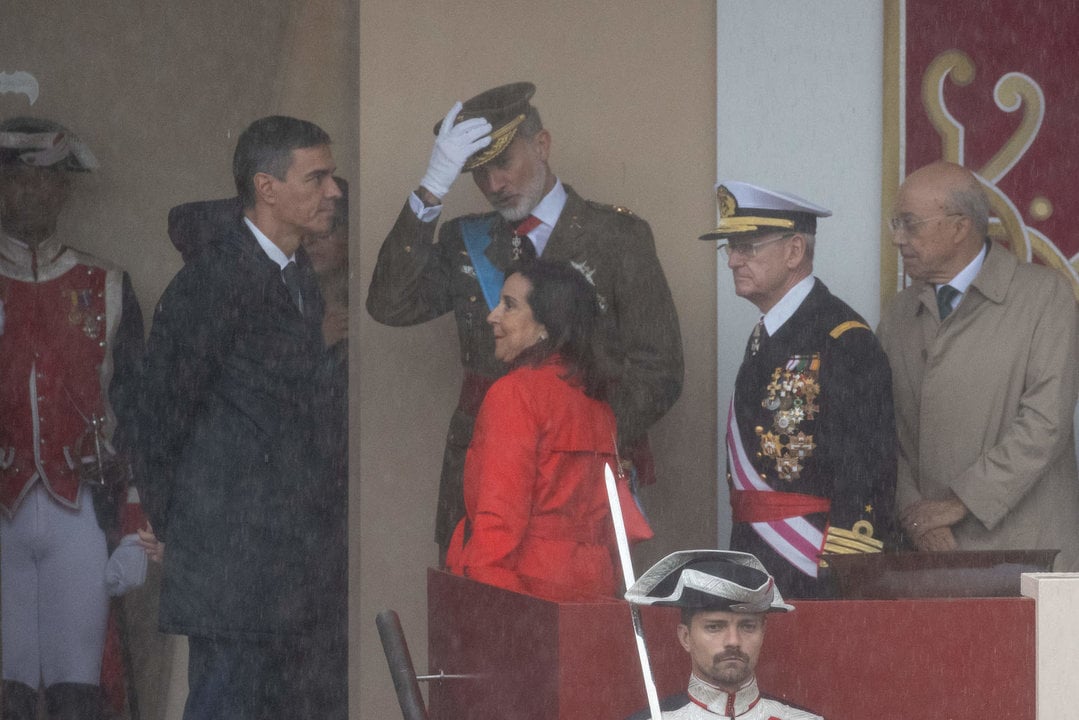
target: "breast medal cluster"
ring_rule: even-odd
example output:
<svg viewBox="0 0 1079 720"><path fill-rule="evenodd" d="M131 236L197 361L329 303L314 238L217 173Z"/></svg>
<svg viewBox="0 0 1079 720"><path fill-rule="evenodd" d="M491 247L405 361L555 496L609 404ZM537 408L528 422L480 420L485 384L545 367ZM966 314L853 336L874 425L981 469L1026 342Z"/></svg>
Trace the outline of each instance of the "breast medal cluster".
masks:
<svg viewBox="0 0 1079 720"><path fill-rule="evenodd" d="M85 335L93 340L98 340L101 336L105 317L94 309L93 291L88 289L82 290L65 290L64 294L69 298L70 306L68 317L70 324L77 326L81 325Z"/></svg>
<svg viewBox="0 0 1079 720"><path fill-rule="evenodd" d="M818 377L820 361L818 354L810 356L795 355L789 358L785 366L775 368L767 388L767 395L762 401L762 407L771 412L773 417L771 429L767 431L759 425L754 430L760 438L761 455L775 461L777 477L789 482L798 479L807 459L811 457L816 446L812 436L799 429L802 421L813 420L819 409L815 402L820 392Z"/></svg>

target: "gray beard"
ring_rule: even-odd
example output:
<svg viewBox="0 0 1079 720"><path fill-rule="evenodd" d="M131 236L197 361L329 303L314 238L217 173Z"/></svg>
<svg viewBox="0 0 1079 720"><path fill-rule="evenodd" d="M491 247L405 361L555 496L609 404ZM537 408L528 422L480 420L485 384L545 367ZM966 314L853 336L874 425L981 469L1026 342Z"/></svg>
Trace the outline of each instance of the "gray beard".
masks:
<svg viewBox="0 0 1079 720"><path fill-rule="evenodd" d="M544 186L546 179L546 172L544 168L531 179L528 186L522 194L522 200L517 206L505 208L498 208L497 212L508 222L515 223L527 218L544 197Z"/></svg>
<svg viewBox="0 0 1079 720"><path fill-rule="evenodd" d="M521 207L499 208L498 213L507 221L511 223L516 223L527 217L530 213L531 208L527 209Z"/></svg>

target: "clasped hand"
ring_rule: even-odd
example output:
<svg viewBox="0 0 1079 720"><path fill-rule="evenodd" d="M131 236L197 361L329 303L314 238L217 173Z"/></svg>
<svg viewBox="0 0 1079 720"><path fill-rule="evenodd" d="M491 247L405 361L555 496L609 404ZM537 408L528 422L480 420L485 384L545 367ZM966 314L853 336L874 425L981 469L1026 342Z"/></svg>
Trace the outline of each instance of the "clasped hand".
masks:
<svg viewBox="0 0 1079 720"><path fill-rule="evenodd" d="M900 514L900 520L906 534L919 551L943 551L959 549L951 528L967 516L969 510L958 497L952 495L948 498L937 500L920 500L905 508Z"/></svg>

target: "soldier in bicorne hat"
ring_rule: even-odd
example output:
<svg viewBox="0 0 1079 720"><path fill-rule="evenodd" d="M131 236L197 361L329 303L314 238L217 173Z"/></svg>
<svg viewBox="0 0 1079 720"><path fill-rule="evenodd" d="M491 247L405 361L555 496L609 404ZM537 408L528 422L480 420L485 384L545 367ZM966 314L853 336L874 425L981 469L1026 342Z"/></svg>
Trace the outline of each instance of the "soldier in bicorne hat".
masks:
<svg viewBox="0 0 1079 720"><path fill-rule="evenodd" d="M721 219L717 228L700 239L721 241L737 294L757 306L762 315L750 337L736 381L726 437L733 524L730 548L756 554L770 569L789 597L828 598L832 593L822 553L871 553L884 551L892 541L896 462L896 447L889 364L880 345L866 321L812 275L817 219L831 215L829 210L788 193L769 190L749 183L730 181L716 187Z"/></svg>
<svg viewBox="0 0 1079 720"><path fill-rule="evenodd" d="M641 482L649 482L654 474L645 431L669 410L680 394L683 380L683 355L677 315L648 224L627 210L585 200L555 175L548 162L553 140L530 101L536 89L532 83L518 82L493 88L454 106L435 127L436 139L426 174L407 202L382 246L370 285L367 308L373 318L389 326L417 325L451 312L455 313L464 375L460 398L447 435L436 518L436 541L444 550L464 510L461 474L477 411L489 386L507 370L494 356L493 331L484 320L497 303L507 268L532 256L570 263L591 281L599 297L602 312L598 335L616 375L609 401L616 417L621 458L632 461ZM492 207L492 212L448 220L435 234L443 202L454 180L466 171Z"/></svg>
<svg viewBox="0 0 1079 720"><path fill-rule="evenodd" d="M793 607L785 602L774 580L757 558L745 553L716 550L690 550L671 554L646 571L626 593L628 602L640 605L674 606L681 608L681 621L677 628L679 642L691 657L692 669L687 692L664 699L661 703L664 720L690 720L694 718L737 718L741 720L814 720L820 716L760 694L755 675L755 669L764 641L767 613L794 611ZM632 720L646 720L648 711L633 715Z"/></svg>
<svg viewBox="0 0 1079 720"><path fill-rule="evenodd" d="M143 344L141 313L128 274L111 263L68 246L73 234L58 228L59 218L74 189L76 177L97 167L96 158L76 135L56 122L24 116L0 121L0 302L5 320L0 328L0 604L2 608L3 666L2 716L7 720L34 720L41 685L50 717L93 720L102 716L101 679L118 679L118 655L104 656L111 595L120 595L145 580L147 556L160 549L149 530L133 489L129 491L121 434L128 423ZM122 692L110 696L115 711L123 701Z"/></svg>

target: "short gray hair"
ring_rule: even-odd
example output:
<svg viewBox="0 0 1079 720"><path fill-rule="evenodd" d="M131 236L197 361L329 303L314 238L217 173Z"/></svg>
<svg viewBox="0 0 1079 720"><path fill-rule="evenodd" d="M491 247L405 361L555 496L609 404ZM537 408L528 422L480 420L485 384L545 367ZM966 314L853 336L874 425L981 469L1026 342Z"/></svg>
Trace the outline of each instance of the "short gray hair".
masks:
<svg viewBox="0 0 1079 720"><path fill-rule="evenodd" d="M956 187L951 193L949 199L953 211L970 218L979 237L984 239L988 234L989 199L977 178L971 175L969 183Z"/></svg>
<svg viewBox="0 0 1079 720"><path fill-rule="evenodd" d="M516 135L526 139L530 139L536 136L539 132L543 130L543 125L538 110L534 107L529 105L524 119L518 127Z"/></svg>

